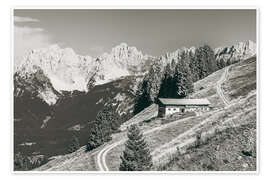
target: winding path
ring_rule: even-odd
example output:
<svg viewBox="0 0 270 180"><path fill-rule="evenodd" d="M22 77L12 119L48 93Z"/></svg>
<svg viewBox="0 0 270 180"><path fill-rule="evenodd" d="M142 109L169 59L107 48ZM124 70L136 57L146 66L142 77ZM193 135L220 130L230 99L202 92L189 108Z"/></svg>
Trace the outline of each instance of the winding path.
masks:
<svg viewBox="0 0 270 180"><path fill-rule="evenodd" d="M127 139L128 138L123 138L125 139L122 139L106 146L103 149L98 152L97 157L97 161L98 169L101 171L109 171L109 169L106 163L106 156L108 152L117 146L124 143ZM146 135L156 131L164 129L170 126L172 126L181 122L187 121L194 117L187 117L189 118L182 119L168 123L158 127L153 128L143 132L144 135Z"/></svg>
<svg viewBox="0 0 270 180"><path fill-rule="evenodd" d="M101 171L109 171L109 169L106 163L106 156L108 152L117 146L124 143L127 139L128 138L124 138L120 140L106 146L101 150L98 152L97 157L97 161L98 169ZM228 73L229 68L227 67L226 66L225 70L220 79L217 83L217 88L216 86L217 92L218 94L225 105L226 106L228 106L230 103L228 99L226 97L221 87L222 84L226 81ZM161 130L168 127L169 126L176 124L180 122L189 120L191 118L184 118L186 119L181 119L164 125L148 130L143 133L145 135L153 132L159 130ZM185 132L184 134L186 134Z"/></svg>
<svg viewBox="0 0 270 180"><path fill-rule="evenodd" d="M228 106L230 103L226 96L225 95L221 87L224 82L226 81L228 73L229 67L226 67L224 72L222 76L218 82L217 83L217 88L216 86L217 92L218 94L225 105L226 106Z"/></svg>

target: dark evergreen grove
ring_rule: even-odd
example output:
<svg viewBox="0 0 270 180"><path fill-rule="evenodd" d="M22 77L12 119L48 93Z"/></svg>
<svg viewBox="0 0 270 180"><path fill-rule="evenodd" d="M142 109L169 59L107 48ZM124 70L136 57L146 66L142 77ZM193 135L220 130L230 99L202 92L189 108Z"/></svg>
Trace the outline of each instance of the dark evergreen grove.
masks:
<svg viewBox="0 0 270 180"><path fill-rule="evenodd" d="M121 163L119 169L121 171L150 171L153 166L152 159L147 142L145 140L137 125L131 125L128 129L128 139L125 144L125 148L122 155L120 156L121 160Z"/></svg>
<svg viewBox="0 0 270 180"><path fill-rule="evenodd" d="M95 120L89 122L90 129L90 133L88 142L86 147L86 151L89 151L101 145L106 142L110 141L112 133L116 132L120 126L119 117L113 111L111 107L109 105L107 108L106 106L103 110L99 111L97 115Z"/></svg>
<svg viewBox="0 0 270 180"><path fill-rule="evenodd" d="M147 85L147 81L146 77L142 80L143 81L139 83L138 90L136 92L135 96L135 100L134 104L133 113L134 115L138 113L144 109L144 108L149 106L152 103L148 100L148 96L146 91Z"/></svg>
<svg viewBox="0 0 270 180"><path fill-rule="evenodd" d="M68 148L68 152L71 153L72 153L79 149L80 147L79 141L77 137L73 135L71 141L71 142Z"/></svg>
<svg viewBox="0 0 270 180"><path fill-rule="evenodd" d="M193 92L193 83L199 80L204 78L217 70L222 67L228 65L223 60L217 63L213 49L207 45L203 45L195 50L195 52L187 51L183 51L178 53L177 57L165 66L161 63L162 59L157 59L150 69L149 73L145 75L137 90L134 105L134 109L133 113L136 114L143 110L143 109L156 102L159 97L168 98L184 98Z"/></svg>
<svg viewBox="0 0 270 180"><path fill-rule="evenodd" d="M167 64L165 68L163 77L161 81L161 84L159 92L158 97L165 97L163 98L175 97L177 89L175 80L174 76L175 68L176 65L171 65L170 63L168 64ZM175 61L173 60L172 64L175 64Z"/></svg>
<svg viewBox="0 0 270 180"><path fill-rule="evenodd" d="M160 62L161 61L158 61L152 65L150 69L148 74L146 74L142 81L140 83L136 92L136 95L134 105L133 113L136 114L138 113L146 107L147 107L156 101L157 95L158 97L161 82L161 78L159 78L163 76L162 66Z"/></svg>

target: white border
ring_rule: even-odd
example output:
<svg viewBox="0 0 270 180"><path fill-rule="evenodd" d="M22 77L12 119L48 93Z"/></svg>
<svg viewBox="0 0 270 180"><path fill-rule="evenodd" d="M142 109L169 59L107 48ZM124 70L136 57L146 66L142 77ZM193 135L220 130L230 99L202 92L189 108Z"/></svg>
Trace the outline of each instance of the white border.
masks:
<svg viewBox="0 0 270 180"><path fill-rule="evenodd" d="M260 114L259 110L260 96L260 84L259 77L260 67L259 63L260 59L260 30L259 26L260 14L259 8L256 6L180 6L182 7L176 6L14 6L10 8L10 28L11 26L10 36L11 44L10 48L11 66L11 90L13 91L14 58L14 22L13 24L14 16L14 10L19 9L90 9L117 9L121 10L126 9L147 9L152 10L156 9L187 10L207 10L240 9L252 9L256 10L256 52L257 57L256 61L257 65L256 74L256 91L257 95L256 104L257 111L256 116L256 125L257 131L256 133L257 137L256 142L257 144L256 149L257 147L256 171L144 171L140 172L136 171L131 172L115 171L14 171L14 114L14 107L13 105L14 101L13 96L13 92L10 95L12 100L11 107L11 118L12 123L11 128L11 147L12 151L10 163L11 170L10 168L12 174L130 174L160 174L172 174L176 175L181 174L199 174L203 175L207 174L218 175L222 174L233 175L237 174L246 175L258 175L260 171L260 167L259 163L260 159L259 143L260 139L259 128L259 122Z"/></svg>

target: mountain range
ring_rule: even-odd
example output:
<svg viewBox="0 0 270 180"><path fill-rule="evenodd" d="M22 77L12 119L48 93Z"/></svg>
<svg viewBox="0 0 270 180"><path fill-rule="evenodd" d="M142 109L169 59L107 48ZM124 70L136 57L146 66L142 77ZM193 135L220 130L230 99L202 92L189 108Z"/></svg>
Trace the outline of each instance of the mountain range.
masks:
<svg viewBox="0 0 270 180"><path fill-rule="evenodd" d="M73 49L69 48L61 48L57 45L53 45L47 48L31 50L23 59L21 64L15 69L14 76L14 118L15 152L22 152L52 155L63 154L71 136L76 132L82 144L87 143L88 133L88 121L95 118L98 112L106 106L110 105L119 116L122 122L126 121L132 116L133 108L133 102L138 84L148 70L155 61L161 61L164 66L168 63L177 58L178 54L182 52L196 53L196 47L185 48L185 47L158 57L147 55L135 47L131 47L124 43L112 48L111 53L105 53L97 57L85 56L77 55ZM215 55L217 61L240 61L256 55L256 44L251 41L247 41L228 47L221 47L214 49ZM30 143L32 148L23 147ZM56 150L51 151L52 148Z"/></svg>
<svg viewBox="0 0 270 180"><path fill-rule="evenodd" d="M144 54L135 47L128 46L126 43L122 43L112 49L110 53L105 53L98 57L85 56L77 55L72 48L61 48L57 45L52 45L47 48L43 48L35 50L31 50L23 59L22 63L15 69L14 81L15 85L14 88L15 96L21 95L20 94L30 88L40 98L50 105L55 104L63 92L71 92L75 91L88 92L92 86L104 84L123 77L133 75L143 75L155 60L160 59L166 64L176 57L178 53L190 51L191 53L195 53L196 47L187 48L183 47L173 52L164 55L160 57L156 57ZM238 44L228 47L219 47L214 50L217 61L222 59L225 61L232 61L245 59L256 54L256 44L250 40L246 42L239 42Z"/></svg>

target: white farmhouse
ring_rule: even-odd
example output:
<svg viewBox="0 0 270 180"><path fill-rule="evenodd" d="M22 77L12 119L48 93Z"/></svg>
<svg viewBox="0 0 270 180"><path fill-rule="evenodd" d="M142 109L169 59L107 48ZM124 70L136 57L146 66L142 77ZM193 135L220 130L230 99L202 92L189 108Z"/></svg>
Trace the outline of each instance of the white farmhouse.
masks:
<svg viewBox="0 0 270 180"><path fill-rule="evenodd" d="M209 111L210 109L210 102L206 99L181 99L163 98L159 98L158 105L159 103L159 109L158 116L162 117L174 114L175 113L180 113L191 112L195 111L198 112L202 112Z"/></svg>

